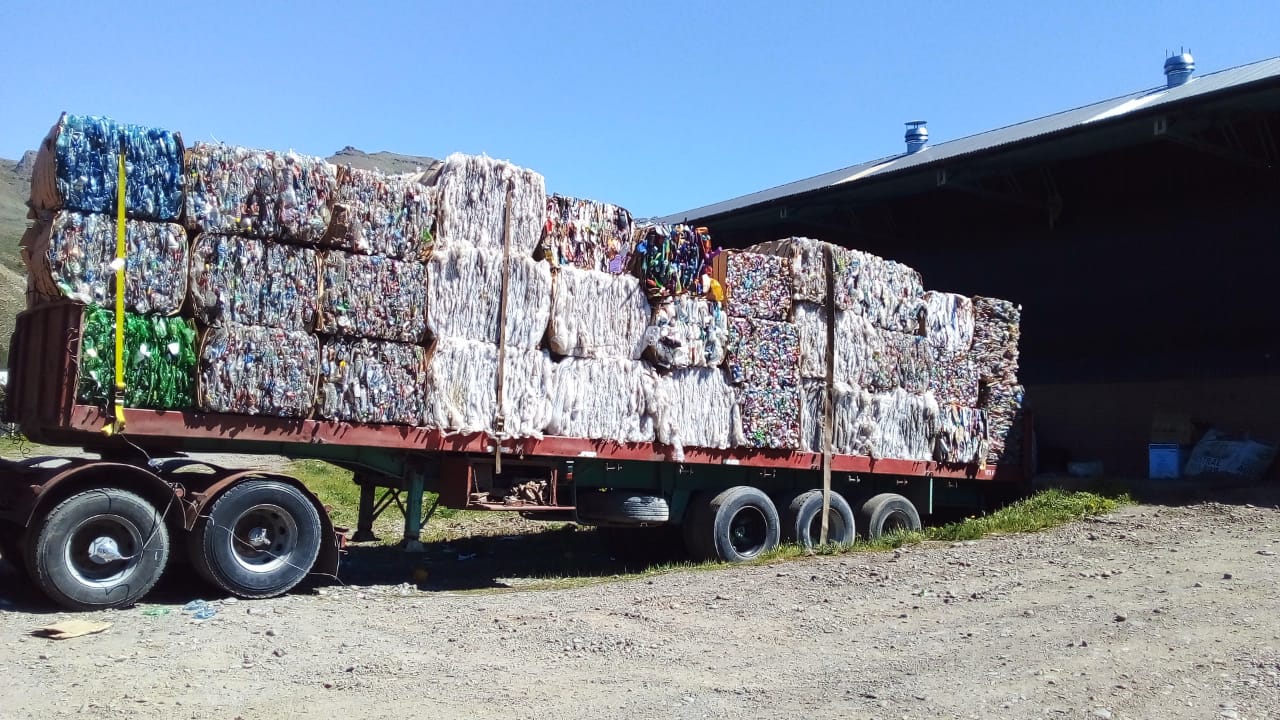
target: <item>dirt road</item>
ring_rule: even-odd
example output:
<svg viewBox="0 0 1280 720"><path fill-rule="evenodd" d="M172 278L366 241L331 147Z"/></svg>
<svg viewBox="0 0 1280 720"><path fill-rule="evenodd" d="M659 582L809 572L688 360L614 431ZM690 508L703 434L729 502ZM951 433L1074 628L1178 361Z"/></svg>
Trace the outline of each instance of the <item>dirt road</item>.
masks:
<svg viewBox="0 0 1280 720"><path fill-rule="evenodd" d="M62 641L31 637L33 628L64 618L19 589L7 568L0 581L0 716L7 718L89 717L110 718L468 717L605 718L623 717L1094 718L1280 718L1280 510L1267 506L1204 504L1185 507L1137 506L1042 534L910 547L901 551L812 558L764 566L695 570L559 590L423 591L385 568L379 585L331 586L266 602L213 601L217 616L197 623L180 610L193 591L170 583L157 604L78 616L114 624L103 634ZM430 572L443 575L474 561L450 546ZM518 554L522 539L505 541Z"/></svg>

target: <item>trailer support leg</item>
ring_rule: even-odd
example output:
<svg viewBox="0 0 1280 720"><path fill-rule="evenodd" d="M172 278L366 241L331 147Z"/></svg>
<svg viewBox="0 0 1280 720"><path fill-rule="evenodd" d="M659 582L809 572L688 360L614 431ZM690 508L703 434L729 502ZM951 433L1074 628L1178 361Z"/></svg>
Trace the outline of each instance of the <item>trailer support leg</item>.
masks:
<svg viewBox="0 0 1280 720"><path fill-rule="evenodd" d="M356 531L352 539L357 542L374 541L378 539L373 532L373 523L377 514L375 509L376 495L376 487L371 484L361 484L357 527Z"/></svg>
<svg viewBox="0 0 1280 720"><path fill-rule="evenodd" d="M401 544L401 549L407 552L421 552L425 550L420 540L420 535L422 523L422 508L424 493L424 477L422 473L414 471L407 474L406 480L407 500L405 511L405 521L404 538Z"/></svg>

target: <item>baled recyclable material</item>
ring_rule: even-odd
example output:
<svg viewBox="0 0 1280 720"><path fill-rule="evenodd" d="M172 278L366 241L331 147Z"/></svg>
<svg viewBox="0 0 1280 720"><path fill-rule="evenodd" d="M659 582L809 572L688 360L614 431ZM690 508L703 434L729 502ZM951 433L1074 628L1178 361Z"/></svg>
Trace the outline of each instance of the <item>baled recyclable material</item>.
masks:
<svg viewBox="0 0 1280 720"><path fill-rule="evenodd" d="M972 346L975 326L973 301L965 296L951 293L927 292L923 295L925 336L929 341L930 345L947 355L957 356L967 354Z"/></svg>
<svg viewBox="0 0 1280 720"><path fill-rule="evenodd" d="M929 350L932 355L930 387L940 405L951 404L972 408L978 406L979 392L979 375L977 366L968 354L953 355L949 350L930 345Z"/></svg>
<svg viewBox="0 0 1280 720"><path fill-rule="evenodd" d="M510 256L531 256L542 237L547 209L544 177L539 174L511 163L482 156L469 156L455 152L444 160L437 179L437 221L436 248L444 248L464 243L486 250L503 250L507 199L510 190Z"/></svg>
<svg viewBox="0 0 1280 720"><path fill-rule="evenodd" d="M202 339L197 403L200 409L209 412L306 419L311 413L316 393L319 367L319 343L314 335L298 330L225 323L207 330Z"/></svg>
<svg viewBox="0 0 1280 720"><path fill-rule="evenodd" d="M417 261L362 255L333 250L322 256L320 316L318 331L327 334L416 343L424 338L426 331L427 282L425 265Z"/></svg>
<svg viewBox="0 0 1280 720"><path fill-rule="evenodd" d="M675 461L683 461L685 448L726 449L744 444L741 434L741 419L738 415L736 398L733 387L728 383L723 370L710 367L690 367L659 376L657 401L656 426L658 441L673 446Z"/></svg>
<svg viewBox="0 0 1280 720"><path fill-rule="evenodd" d="M191 305L196 318L205 325L236 324L275 327L293 330L309 330L315 324L319 294L319 262L316 250L258 239L203 232L193 243L190 270Z"/></svg>
<svg viewBox="0 0 1280 720"><path fill-rule="evenodd" d="M924 337L885 330L881 330L876 333L878 340L872 350L870 361L863 369L861 384L865 389L874 392L886 392L900 387L911 394L922 394L928 389L932 375L932 354Z"/></svg>
<svg viewBox="0 0 1280 720"><path fill-rule="evenodd" d="M655 438L655 416L658 410L656 373L642 362L616 358L585 358L569 357L557 363L551 417L546 431L552 435L624 442L653 442Z"/></svg>
<svg viewBox="0 0 1280 720"><path fill-rule="evenodd" d="M41 301L62 297L84 303L114 308L115 292L116 221L114 216L63 210L56 213L48 220L40 220L23 236L21 252L36 296L28 299ZM127 311L145 314L171 315L177 313L182 306L187 290L188 242L184 229L175 223L126 220L125 301Z"/></svg>
<svg viewBox="0 0 1280 720"><path fill-rule="evenodd" d="M497 344L500 321L499 311L502 288L502 251L482 249L458 243L436 251L427 262L427 288L426 319L427 327L435 337L462 338ZM508 347L531 349L538 347L546 334L551 307L552 289L551 269L548 263L528 257L512 255L509 260L508 296L506 306L506 343Z"/></svg>
<svg viewBox="0 0 1280 720"><path fill-rule="evenodd" d="M845 267L836 272L855 276L853 281L843 280L836 284L836 299L838 307L856 312L869 320L878 328L906 334L919 334L924 307L922 279L918 272L905 265L860 251L850 250L841 257Z"/></svg>
<svg viewBox="0 0 1280 720"><path fill-rule="evenodd" d="M934 455L936 461L949 464L968 464L982 461L988 454L986 421L984 411L956 405L944 405L939 407Z"/></svg>
<svg viewBox="0 0 1280 720"><path fill-rule="evenodd" d="M552 278L552 296L549 325L549 348L556 354L584 358L602 358L639 359L645 347L645 334L650 315L650 303L638 279L629 275L619 275L567 266L556 269Z"/></svg>
<svg viewBox="0 0 1280 720"><path fill-rule="evenodd" d="M982 378L988 381L998 381L1010 384L1016 383L1019 357L1020 321L1021 308L1014 303L993 298L975 297L973 303L975 322L972 350Z"/></svg>
<svg viewBox="0 0 1280 720"><path fill-rule="evenodd" d="M125 313L124 375L126 380L124 402L127 407L158 409L187 409L194 405L197 334L189 321L174 317L147 316ZM85 307L81 332L77 397L80 402L105 407L110 403L114 393L115 375L115 316L112 310L89 305Z"/></svg>
<svg viewBox="0 0 1280 720"><path fill-rule="evenodd" d="M41 217L62 209L116 215L118 199L119 156L123 147L126 165L126 217L166 222L178 220L182 212L184 184L182 140L177 133L156 128L120 123L106 117L68 114L64 113L40 145L33 173L29 204Z"/></svg>
<svg viewBox="0 0 1280 720"><path fill-rule="evenodd" d="M795 324L745 318L729 318L729 338L727 368L734 383L781 383L789 386L799 384L799 335Z"/></svg>
<svg viewBox="0 0 1280 720"><path fill-rule="evenodd" d="M731 252L726 255L727 312L732 317L742 317L785 322L790 316L792 297L793 263L785 257L747 252Z"/></svg>
<svg viewBox="0 0 1280 720"><path fill-rule="evenodd" d="M336 191L331 222L323 241L326 245L366 255L381 255L399 259L424 259L432 242L432 227L434 223L433 188L422 183L420 173L389 175L373 170L365 170L346 166L338 168Z"/></svg>
<svg viewBox="0 0 1280 720"><path fill-rule="evenodd" d="M801 395L799 382L760 381L745 383L734 388L741 425L741 436L745 446L762 449L798 449L801 441Z"/></svg>
<svg viewBox="0 0 1280 720"><path fill-rule="evenodd" d="M567 266L616 274L624 273L629 265L635 240L632 216L626 209L611 204L553 194L547 198L546 222L543 243L547 258L556 266Z"/></svg>
<svg viewBox="0 0 1280 720"><path fill-rule="evenodd" d="M499 434L495 423L498 414L497 395L498 349L496 345L470 339L445 337L438 339L428 356L427 399L427 424L447 432ZM556 367L547 352L508 347L505 353L502 407L503 420L502 437L542 437L552 417L552 400L556 392Z"/></svg>
<svg viewBox="0 0 1280 720"><path fill-rule="evenodd" d="M989 462L1017 464L1023 461L1024 425L1024 390L1022 386L1004 381L988 383L984 381L981 388L979 405L985 413L990 444L990 453L988 457Z"/></svg>
<svg viewBox="0 0 1280 720"><path fill-rule="evenodd" d="M785 239L756 244L747 248L748 252L780 257L788 260L791 268L793 298L798 302L825 303L827 296L826 270L824 248L830 246L838 259L846 252L844 248L812 239L800 237L793 237Z"/></svg>
<svg viewBox="0 0 1280 720"><path fill-rule="evenodd" d="M186 221L193 231L289 239L305 243L318 243L325 234L331 217L331 206L337 185L337 167L319 159L290 152L282 153L217 144L197 143L186 149L184 157L187 177Z"/></svg>
<svg viewBox="0 0 1280 720"><path fill-rule="evenodd" d="M421 346L365 339L331 338L321 347L320 368L320 382L316 400L317 417L348 422L420 425L424 421L426 377L426 352Z"/></svg>
<svg viewBox="0 0 1280 720"><path fill-rule="evenodd" d="M711 290L705 286L710 279L708 275L712 258L711 239L705 228L694 228L684 225L649 224L636 228L636 271L644 284L645 292L651 297L668 297L687 293L702 294Z"/></svg>
<svg viewBox="0 0 1280 720"><path fill-rule="evenodd" d="M650 325L645 329L644 342L645 346L644 357L654 365L664 368L690 368L699 367L716 368L722 365L727 355L728 333L727 316L719 302L687 295L659 300L654 304Z"/></svg>
<svg viewBox="0 0 1280 720"><path fill-rule="evenodd" d="M899 387L891 392L873 393L852 386L838 386L836 393L836 420L834 426L836 452L863 455L878 459L896 459L920 461L933 461L938 415L938 407L931 394L914 395Z"/></svg>

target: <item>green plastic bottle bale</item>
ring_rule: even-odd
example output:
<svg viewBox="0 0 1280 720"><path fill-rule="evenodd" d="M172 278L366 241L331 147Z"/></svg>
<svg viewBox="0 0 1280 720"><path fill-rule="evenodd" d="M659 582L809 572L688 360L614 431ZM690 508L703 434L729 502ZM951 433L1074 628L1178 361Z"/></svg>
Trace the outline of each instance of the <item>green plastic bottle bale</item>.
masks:
<svg viewBox="0 0 1280 720"><path fill-rule="evenodd" d="M157 409L186 409L194 406L197 333L189 322L178 317L163 317L125 313L125 403L127 407ZM78 393L79 402L107 407L114 393L114 360L115 336L114 311L87 305L82 331Z"/></svg>

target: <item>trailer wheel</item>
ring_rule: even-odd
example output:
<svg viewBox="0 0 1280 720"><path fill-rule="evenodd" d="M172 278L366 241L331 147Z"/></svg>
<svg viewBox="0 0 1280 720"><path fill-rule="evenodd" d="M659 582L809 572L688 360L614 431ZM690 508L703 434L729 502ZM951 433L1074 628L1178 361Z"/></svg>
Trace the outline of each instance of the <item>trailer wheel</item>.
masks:
<svg viewBox="0 0 1280 720"><path fill-rule="evenodd" d="M821 532L822 490L811 490L800 494L789 502L783 516L783 529L785 539L790 542L797 542L804 547L813 548L819 545ZM830 492L830 511L828 515L828 542L837 545L852 544L856 538L854 514L847 501L837 492Z"/></svg>
<svg viewBox="0 0 1280 720"><path fill-rule="evenodd" d="M169 556L170 538L161 513L153 506L134 493L114 488L100 488L79 493L61 502L31 526L25 551L26 570L39 589L54 602L69 609L86 610L131 606L152 588L163 572Z"/></svg>
<svg viewBox="0 0 1280 720"><path fill-rule="evenodd" d="M858 524L869 539L875 539L885 534L900 531L918 531L923 527L917 510L911 502L904 497L893 493L884 493L875 496L863 503L858 512Z"/></svg>
<svg viewBox="0 0 1280 720"><path fill-rule="evenodd" d="M321 544L321 521L317 509L301 491L285 483L267 480L248 480L235 485L218 497L193 530L189 548L192 564L200 575L223 590L242 598L265 598L285 593L304 579L317 559Z"/></svg>
<svg viewBox="0 0 1280 720"><path fill-rule="evenodd" d="M613 524L628 525L653 525L666 523L670 516L669 503L660 495L645 494L625 491L595 492L580 492L577 496L577 513L580 520L585 523L599 525Z"/></svg>
<svg viewBox="0 0 1280 720"><path fill-rule="evenodd" d="M693 498L685 532L686 542L691 554L697 559L739 562L756 557L777 547L780 540L780 520L775 505L763 491L750 486L738 486L726 490L706 501L702 495Z"/></svg>

